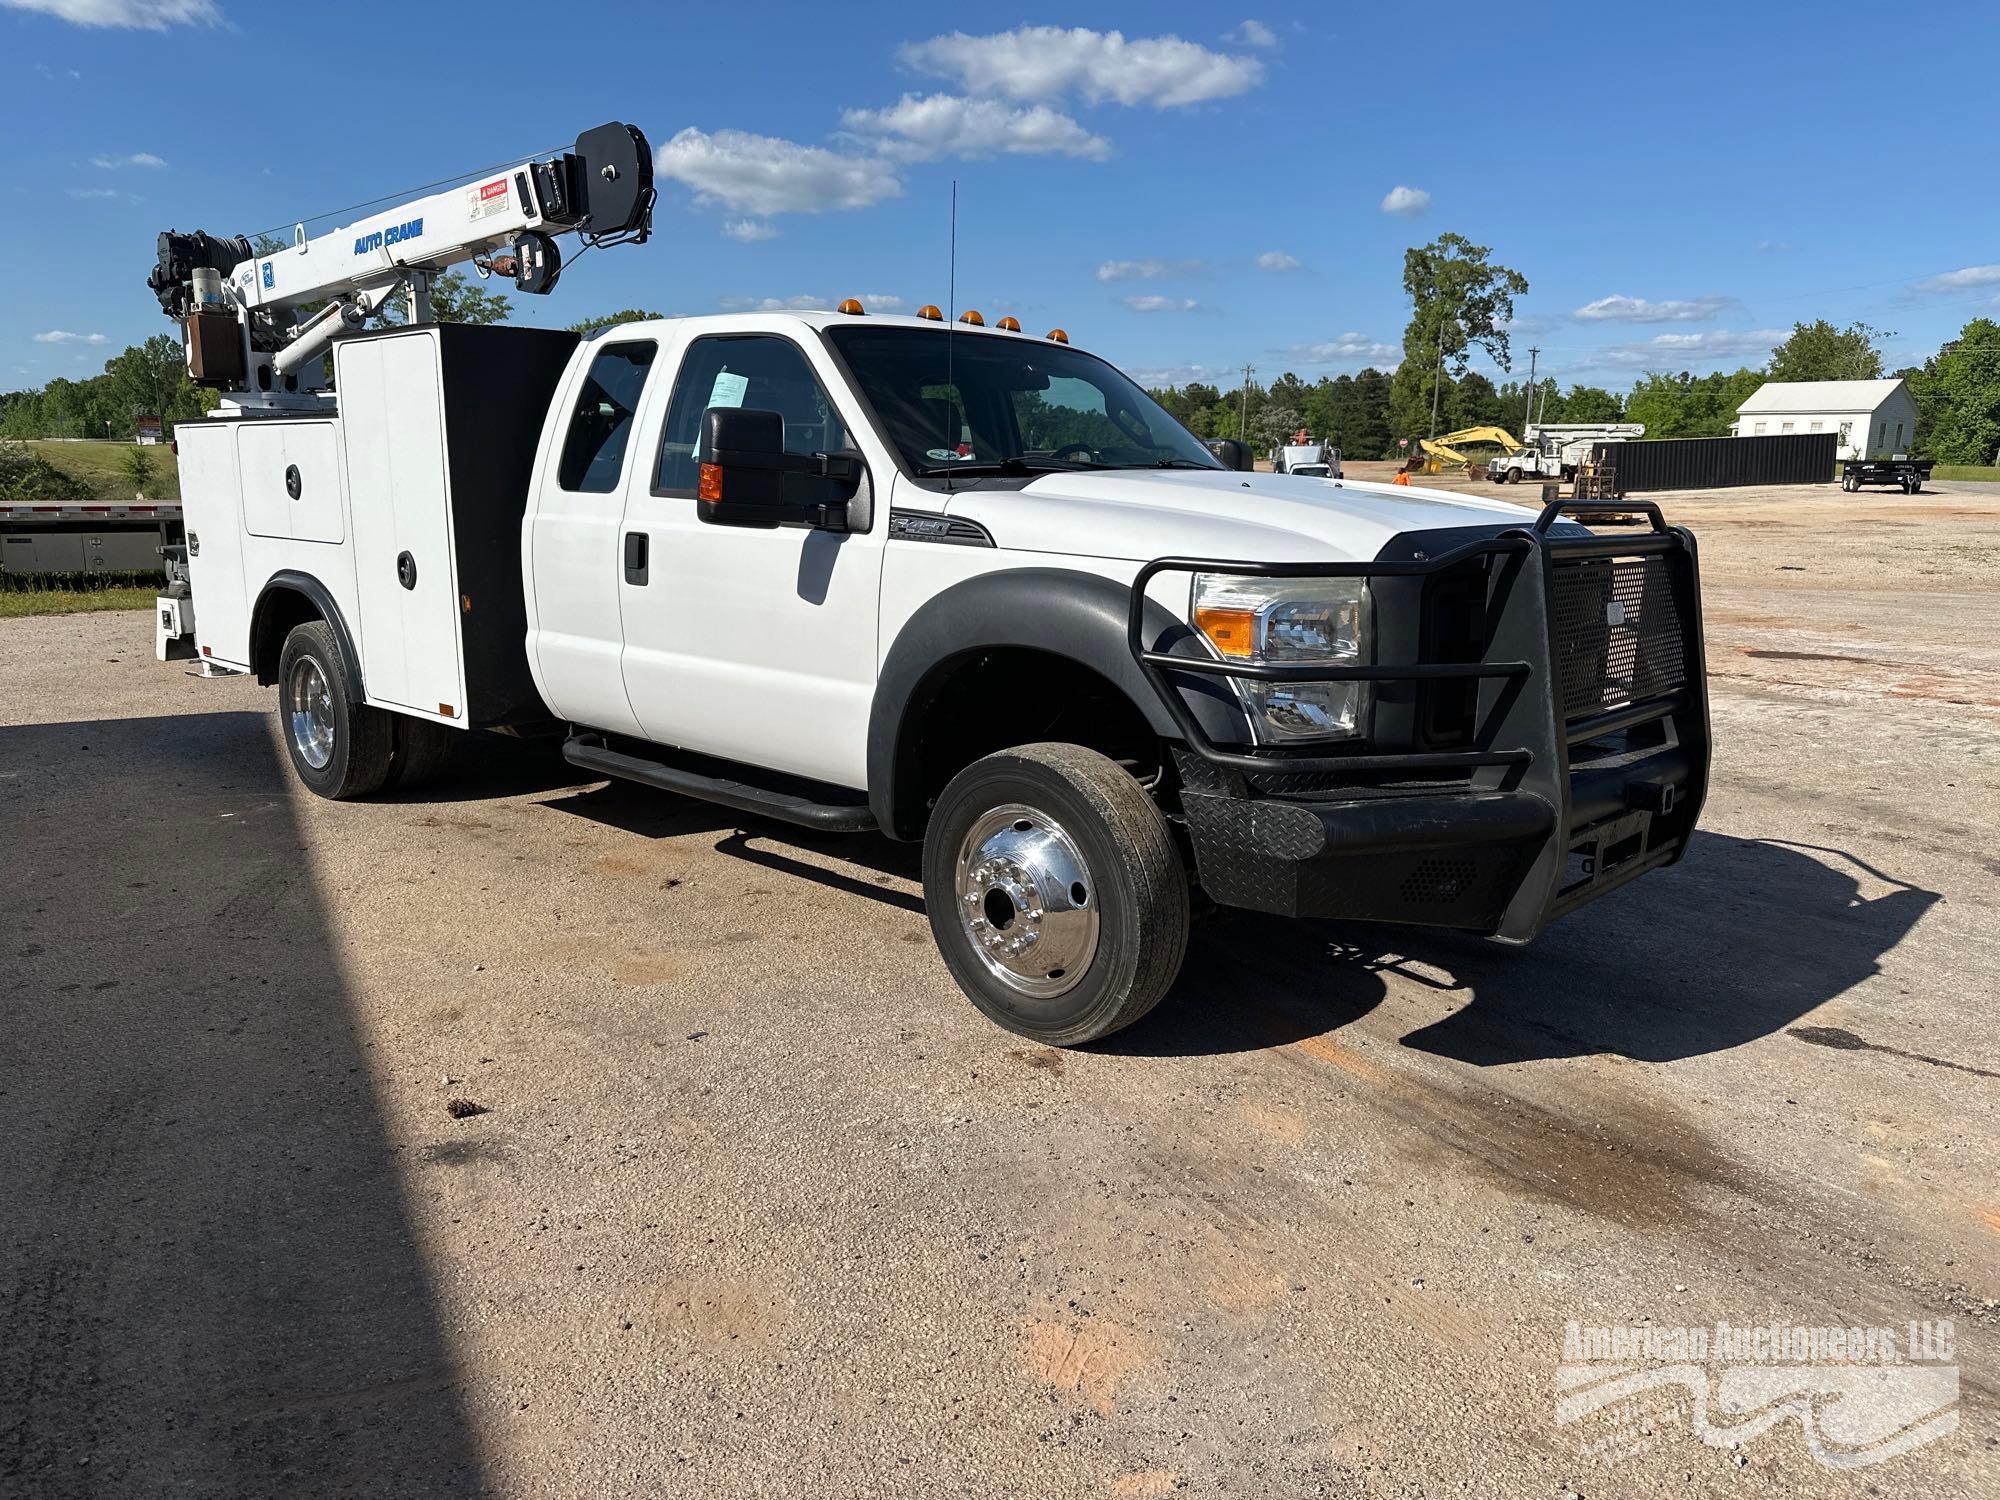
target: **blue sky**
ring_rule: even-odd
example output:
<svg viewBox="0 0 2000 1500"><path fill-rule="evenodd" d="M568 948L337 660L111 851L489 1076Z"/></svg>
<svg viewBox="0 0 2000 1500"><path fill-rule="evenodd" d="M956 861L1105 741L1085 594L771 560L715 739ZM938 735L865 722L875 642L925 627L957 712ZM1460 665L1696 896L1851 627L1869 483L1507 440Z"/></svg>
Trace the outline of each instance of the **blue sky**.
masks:
<svg viewBox="0 0 2000 1500"><path fill-rule="evenodd" d="M859 294L880 311L945 301L948 188L959 180L958 304L1054 326L1148 380L1327 374L1393 361L1407 310L1399 287L1402 250L1448 229L1467 235L1530 278L1515 345L1540 345L1543 374L1621 386L1645 369L1704 370L1760 361L1778 329L1818 316L1892 329L1891 363L1920 358L1975 314L2000 315L2000 204L1991 77L2000 61L2000 13L1983 4L1430 7L1090 5L1054 13L967 6L918 24L912 6L248 4L246 0L0 0L0 277L0 389L95 372L109 353L168 326L143 284L160 228L247 233L555 145L611 117L638 123L662 151L656 240L584 258L548 299L516 298L516 321L560 324L632 304L680 314Z"/></svg>

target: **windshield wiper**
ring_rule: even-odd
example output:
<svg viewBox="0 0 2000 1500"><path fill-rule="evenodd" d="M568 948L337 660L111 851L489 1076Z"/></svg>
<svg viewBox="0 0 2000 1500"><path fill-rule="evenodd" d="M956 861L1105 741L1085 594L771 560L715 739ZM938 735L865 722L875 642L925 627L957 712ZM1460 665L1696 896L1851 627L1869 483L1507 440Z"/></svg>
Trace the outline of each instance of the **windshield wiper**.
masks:
<svg viewBox="0 0 2000 1500"><path fill-rule="evenodd" d="M1219 465L1207 464L1184 458L1177 457L1157 460L1150 467L1166 469L1183 468L1210 471L1221 471Z"/></svg>

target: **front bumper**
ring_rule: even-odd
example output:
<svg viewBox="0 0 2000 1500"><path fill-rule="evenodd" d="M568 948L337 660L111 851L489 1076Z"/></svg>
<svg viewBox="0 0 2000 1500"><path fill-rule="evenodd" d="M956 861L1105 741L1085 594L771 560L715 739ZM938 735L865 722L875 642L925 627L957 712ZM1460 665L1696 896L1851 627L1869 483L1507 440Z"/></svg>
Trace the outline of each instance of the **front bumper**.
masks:
<svg viewBox="0 0 2000 1500"><path fill-rule="evenodd" d="M1276 565L1169 557L1146 565L1135 582L1129 644L1185 738L1177 754L1183 816L1203 888L1219 903L1284 914L1449 926L1525 943L1559 916L1685 854L1706 791L1710 745L1695 540L1640 502L1556 502L1532 525L1496 531L1428 558L1420 545L1367 563ZM1249 665L1217 659L1185 626L1145 639L1145 586L1160 572L1367 576L1378 601L1377 661L1352 667ZM1302 756L1222 743L1213 737L1216 678L1367 680L1377 689L1373 743ZM1556 524L1563 510L1646 511L1653 525L1645 535L1596 535ZM1438 601L1447 595L1471 627L1454 635L1434 628Z"/></svg>

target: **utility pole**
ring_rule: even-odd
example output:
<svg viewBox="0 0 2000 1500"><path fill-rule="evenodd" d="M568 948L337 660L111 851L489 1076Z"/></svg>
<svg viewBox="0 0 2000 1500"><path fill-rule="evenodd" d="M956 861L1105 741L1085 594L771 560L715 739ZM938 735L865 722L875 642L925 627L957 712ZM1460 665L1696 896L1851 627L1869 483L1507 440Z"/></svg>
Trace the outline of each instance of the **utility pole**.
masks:
<svg viewBox="0 0 2000 1500"><path fill-rule="evenodd" d="M1526 412L1524 418L1523 438L1527 437L1527 428L1533 426L1535 418L1536 371L1539 352L1538 346L1530 346L1531 370L1528 384Z"/></svg>
<svg viewBox="0 0 2000 1500"><path fill-rule="evenodd" d="M1242 385L1239 416L1239 439L1247 445L1248 441L1247 422L1247 394L1250 377L1254 371L1254 367L1246 363L1242 368L1243 381Z"/></svg>

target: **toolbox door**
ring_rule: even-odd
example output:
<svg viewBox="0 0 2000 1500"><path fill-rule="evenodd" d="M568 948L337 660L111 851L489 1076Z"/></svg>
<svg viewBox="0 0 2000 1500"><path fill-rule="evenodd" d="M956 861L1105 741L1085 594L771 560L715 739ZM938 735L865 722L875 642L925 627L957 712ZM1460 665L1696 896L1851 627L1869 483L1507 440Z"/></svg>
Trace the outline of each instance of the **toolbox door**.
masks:
<svg viewBox="0 0 2000 1500"><path fill-rule="evenodd" d="M365 691L369 701L440 720L463 723L466 712L437 342L427 331L355 341L338 348L338 389L344 429Z"/></svg>

